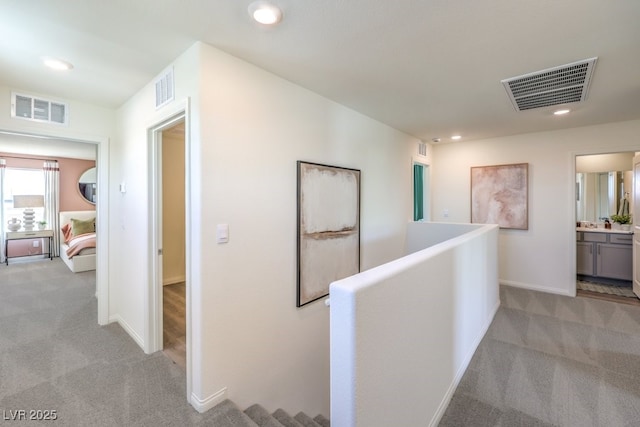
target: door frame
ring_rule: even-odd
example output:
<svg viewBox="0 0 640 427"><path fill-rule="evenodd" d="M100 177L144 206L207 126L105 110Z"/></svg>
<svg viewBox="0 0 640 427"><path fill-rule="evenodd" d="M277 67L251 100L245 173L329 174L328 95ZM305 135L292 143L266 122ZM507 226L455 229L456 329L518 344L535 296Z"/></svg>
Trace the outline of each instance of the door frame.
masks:
<svg viewBox="0 0 640 427"><path fill-rule="evenodd" d="M431 176L430 178L431 170L431 165L429 159L412 156L411 167L411 195L412 193L411 202L411 211L412 213L411 220L413 220L414 203L414 165L419 165L423 167L425 172L423 176L424 180L423 187L423 192L424 202L423 200L424 216L423 221L428 222L433 221L431 213Z"/></svg>
<svg viewBox="0 0 640 427"><path fill-rule="evenodd" d="M638 185L636 185L637 181L640 181L640 169L636 170L640 167L640 155L635 155L633 159L633 165L632 169L633 179L633 202L634 206L632 207L633 217L633 222L632 227L633 231L632 244L632 258L633 262L632 275L632 289L638 298L640 298L640 222L636 213L636 208L640 209L640 189Z"/></svg>
<svg viewBox="0 0 640 427"><path fill-rule="evenodd" d="M149 154L148 162L149 170L149 231L149 283L146 289L145 308L145 325L144 332L145 352L149 354L163 349L163 335L162 258L160 254L162 239L162 132L180 122L184 122L185 128L184 142L185 158L185 235L186 242L185 252L185 268L186 284L185 288L186 344L186 383L187 401L190 402L192 386L192 368L191 309L192 305L191 294L192 263L190 214L191 210L191 145L189 100L188 98L170 107L165 107L166 111L152 124L147 127Z"/></svg>
<svg viewBox="0 0 640 427"><path fill-rule="evenodd" d="M14 135L22 137L45 139L60 140L96 145L97 186L99 190L97 195L96 208L96 285L97 311L97 320L99 325L103 326L110 323L109 308L109 220L109 196L110 192L109 183L109 137L80 135L75 137L75 132L46 130L42 132L25 132L21 130L5 128L0 128L0 133L8 135Z"/></svg>

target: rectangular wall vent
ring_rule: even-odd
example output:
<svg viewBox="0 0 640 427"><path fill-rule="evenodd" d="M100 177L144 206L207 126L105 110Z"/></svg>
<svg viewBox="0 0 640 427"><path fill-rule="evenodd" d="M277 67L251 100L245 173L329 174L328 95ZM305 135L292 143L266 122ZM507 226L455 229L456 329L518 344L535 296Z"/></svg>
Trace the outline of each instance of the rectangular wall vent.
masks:
<svg viewBox="0 0 640 427"><path fill-rule="evenodd" d="M586 101L590 83L597 57L592 58L524 75L501 80L514 107L518 112L537 108Z"/></svg>
<svg viewBox="0 0 640 427"><path fill-rule="evenodd" d="M427 144L423 142L419 142L418 145L418 155L426 157L427 155Z"/></svg>
<svg viewBox="0 0 640 427"><path fill-rule="evenodd" d="M12 118L18 118L32 121L68 125L68 106L66 103L40 98L34 96L16 93L12 93L11 104L11 112Z"/></svg>
<svg viewBox="0 0 640 427"><path fill-rule="evenodd" d="M157 109L165 105L170 102L174 99L174 71L172 66L156 79L155 84L155 105Z"/></svg>

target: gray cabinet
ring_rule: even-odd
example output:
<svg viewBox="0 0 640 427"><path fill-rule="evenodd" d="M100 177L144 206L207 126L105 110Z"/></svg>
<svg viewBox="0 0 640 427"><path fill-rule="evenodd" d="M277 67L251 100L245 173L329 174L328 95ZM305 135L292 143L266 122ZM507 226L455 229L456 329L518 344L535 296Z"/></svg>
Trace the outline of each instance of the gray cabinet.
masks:
<svg viewBox="0 0 640 427"><path fill-rule="evenodd" d="M594 269L595 265L594 264L593 243L589 243L577 241L577 274L588 275L594 275L595 270Z"/></svg>
<svg viewBox="0 0 640 427"><path fill-rule="evenodd" d="M577 274L599 277L632 281L632 235L628 234L599 232L578 232L577 237Z"/></svg>

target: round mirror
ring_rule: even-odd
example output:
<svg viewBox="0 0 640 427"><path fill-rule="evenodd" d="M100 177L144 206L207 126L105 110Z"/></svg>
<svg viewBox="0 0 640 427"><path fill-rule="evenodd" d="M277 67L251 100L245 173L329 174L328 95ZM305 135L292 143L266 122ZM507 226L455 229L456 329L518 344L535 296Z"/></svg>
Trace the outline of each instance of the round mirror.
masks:
<svg viewBox="0 0 640 427"><path fill-rule="evenodd" d="M96 167L92 167L84 172L80 177L78 182L78 186L80 193L87 202L94 204L96 203Z"/></svg>

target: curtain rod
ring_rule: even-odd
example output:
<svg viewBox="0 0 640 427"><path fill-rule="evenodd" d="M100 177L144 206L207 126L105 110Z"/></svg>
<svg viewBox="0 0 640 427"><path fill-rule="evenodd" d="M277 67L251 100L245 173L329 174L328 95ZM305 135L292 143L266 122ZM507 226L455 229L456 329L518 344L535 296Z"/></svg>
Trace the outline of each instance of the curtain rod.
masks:
<svg viewBox="0 0 640 427"><path fill-rule="evenodd" d="M54 159L41 158L33 157L23 157L11 155L4 155L0 154L0 158L10 158L28 160L32 160L49 161L53 161L58 162L58 160Z"/></svg>

